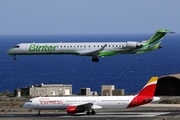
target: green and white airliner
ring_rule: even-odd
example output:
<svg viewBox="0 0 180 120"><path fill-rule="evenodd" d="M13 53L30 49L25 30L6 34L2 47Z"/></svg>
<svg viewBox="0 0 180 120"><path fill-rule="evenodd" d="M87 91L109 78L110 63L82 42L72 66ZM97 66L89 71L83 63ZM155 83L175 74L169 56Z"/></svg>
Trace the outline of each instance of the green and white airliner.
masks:
<svg viewBox="0 0 180 120"><path fill-rule="evenodd" d="M98 56L99 57L108 56L119 54L136 54L143 53L149 51L155 50L161 48L161 44L160 46L161 41L167 33L174 33L169 30L163 29L159 29L150 39L145 41L139 42L132 41L122 42L77 42L65 43L61 42L57 43L22 43L18 44L12 48L11 48L6 52L10 55L14 56L14 60L16 60L16 55L38 55L57 54L70 54L84 56L92 56L92 61L94 62L98 62L99 60Z"/></svg>

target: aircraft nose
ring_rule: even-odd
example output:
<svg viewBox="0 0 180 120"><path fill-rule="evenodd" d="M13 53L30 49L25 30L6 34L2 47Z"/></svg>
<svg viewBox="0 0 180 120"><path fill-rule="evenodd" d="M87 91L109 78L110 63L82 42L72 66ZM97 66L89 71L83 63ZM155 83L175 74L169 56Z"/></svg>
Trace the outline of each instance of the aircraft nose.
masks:
<svg viewBox="0 0 180 120"><path fill-rule="evenodd" d="M30 106L31 105L27 102L22 106L25 108L29 108Z"/></svg>
<svg viewBox="0 0 180 120"><path fill-rule="evenodd" d="M24 103L23 107L26 108L27 107L27 103Z"/></svg>
<svg viewBox="0 0 180 120"><path fill-rule="evenodd" d="M7 52L7 54L12 55L13 51L13 48L10 48Z"/></svg>

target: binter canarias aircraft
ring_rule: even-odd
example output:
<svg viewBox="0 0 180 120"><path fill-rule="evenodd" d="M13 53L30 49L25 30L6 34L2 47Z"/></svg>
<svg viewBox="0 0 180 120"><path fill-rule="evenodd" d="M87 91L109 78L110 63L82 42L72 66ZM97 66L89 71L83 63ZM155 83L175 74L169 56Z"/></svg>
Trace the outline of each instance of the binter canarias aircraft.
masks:
<svg viewBox="0 0 180 120"><path fill-rule="evenodd" d="M153 101L157 101L161 99L158 97L154 97L154 95L158 78L159 77L152 77L137 95L133 96L83 96L75 97L77 96L65 97L38 97L30 99L29 101L24 104L24 108L39 110L39 115L41 110L53 110L66 109L67 113L72 114L84 112L88 112L86 114L90 115L90 114L94 115L96 109L111 108L129 108L138 106L142 105L147 104Z"/></svg>
<svg viewBox="0 0 180 120"><path fill-rule="evenodd" d="M174 33L169 30L163 29L159 29L149 40L140 42L131 41L123 42L86 42L66 43L61 43L63 42L57 43L22 43L18 44L12 48L11 48L6 52L10 55L14 56L14 60L16 60L16 55L37 55L56 54L70 54L84 56L92 56L92 61L94 62L98 62L99 60L99 58L97 57L109 56L117 54L137 54L146 52L161 48L161 44L160 46L161 41L167 32L168 33Z"/></svg>

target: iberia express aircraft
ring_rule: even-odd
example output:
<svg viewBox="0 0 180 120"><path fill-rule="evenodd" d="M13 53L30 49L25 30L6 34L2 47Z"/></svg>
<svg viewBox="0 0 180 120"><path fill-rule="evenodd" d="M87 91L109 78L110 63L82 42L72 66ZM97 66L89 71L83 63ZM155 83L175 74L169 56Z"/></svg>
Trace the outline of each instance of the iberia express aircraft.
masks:
<svg viewBox="0 0 180 120"><path fill-rule="evenodd" d="M160 45L161 41L167 32L168 33L174 33L169 30L163 29L159 29L149 40L140 42L131 41L123 42L87 42L61 43L63 42L57 43L22 43L18 44L12 48L11 48L6 52L10 55L14 56L14 60L16 60L16 55L38 55L57 54L70 54L84 56L92 56L92 61L94 62L98 62L99 60L98 56L99 57L108 56L119 54L137 54L146 52L161 48L162 46Z"/></svg>
<svg viewBox="0 0 180 120"><path fill-rule="evenodd" d="M86 114L90 115L90 114L94 115L96 109L111 108L129 108L138 106L142 105L147 104L153 101L157 101L161 99L158 97L154 97L154 95L156 88L158 77L152 77L137 95L133 96L81 96L61 97L38 97L30 99L29 101L24 104L24 108L39 110L39 115L41 110L51 110L66 109L67 113L72 114L84 112L88 112Z"/></svg>

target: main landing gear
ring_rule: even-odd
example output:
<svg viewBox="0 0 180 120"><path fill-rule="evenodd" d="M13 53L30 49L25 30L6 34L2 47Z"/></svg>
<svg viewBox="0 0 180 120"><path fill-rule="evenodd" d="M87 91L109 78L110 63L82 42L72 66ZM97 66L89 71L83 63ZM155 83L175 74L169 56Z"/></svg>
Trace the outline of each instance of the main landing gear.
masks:
<svg viewBox="0 0 180 120"><path fill-rule="evenodd" d="M85 114L90 115L95 115L95 111L93 110L91 111L87 111L87 113Z"/></svg>
<svg viewBox="0 0 180 120"><path fill-rule="evenodd" d="M98 62L99 60L100 59L95 56L92 57L92 62Z"/></svg>

